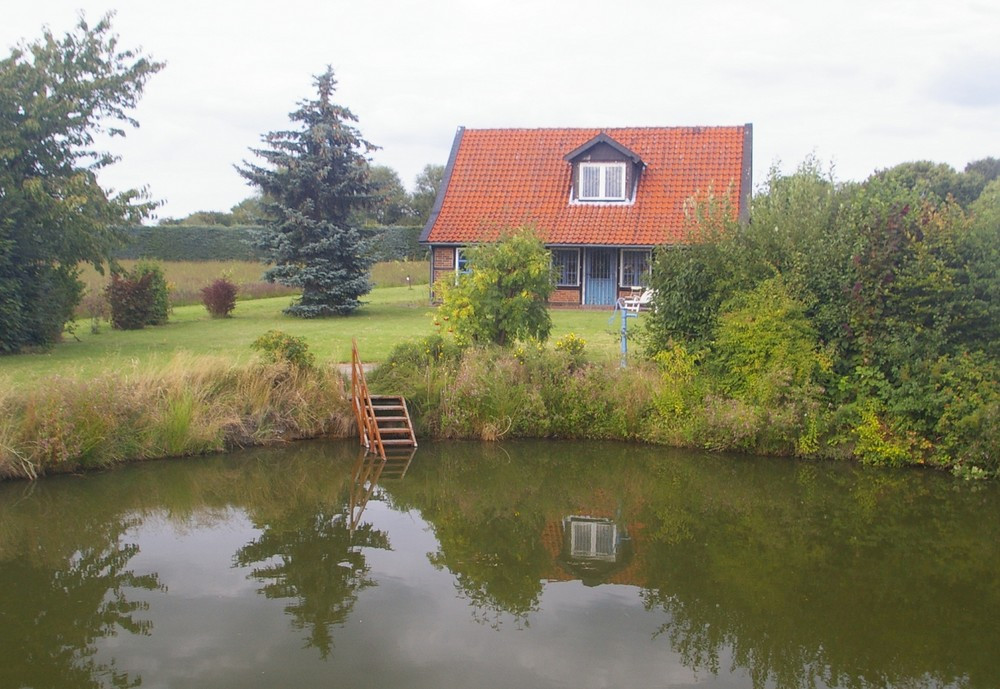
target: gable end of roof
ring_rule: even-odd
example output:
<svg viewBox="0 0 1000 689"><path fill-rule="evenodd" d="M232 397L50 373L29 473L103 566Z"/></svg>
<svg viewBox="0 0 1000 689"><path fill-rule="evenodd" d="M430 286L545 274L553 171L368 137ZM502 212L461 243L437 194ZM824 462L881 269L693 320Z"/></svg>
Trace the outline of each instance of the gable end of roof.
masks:
<svg viewBox="0 0 1000 689"><path fill-rule="evenodd" d="M431 230L436 221L441 209L444 197L451 178L455 162L458 152L465 130L465 126L459 126L454 139L453 144L431 212L418 240L421 243L426 243Z"/></svg>
<svg viewBox="0 0 1000 689"><path fill-rule="evenodd" d="M738 222L745 224L749 222L750 205L752 198L752 141L753 127L752 123L746 123L743 128L742 165L740 184L741 188L739 198L738 215Z"/></svg>

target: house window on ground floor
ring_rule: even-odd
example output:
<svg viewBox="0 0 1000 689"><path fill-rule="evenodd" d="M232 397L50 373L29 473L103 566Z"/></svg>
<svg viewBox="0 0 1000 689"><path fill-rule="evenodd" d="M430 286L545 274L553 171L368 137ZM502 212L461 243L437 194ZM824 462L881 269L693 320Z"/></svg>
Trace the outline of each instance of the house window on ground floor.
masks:
<svg viewBox="0 0 1000 689"><path fill-rule="evenodd" d="M651 250L634 250L622 249L621 254L621 286L630 287L648 286L651 270Z"/></svg>
<svg viewBox="0 0 1000 689"><path fill-rule="evenodd" d="M557 286L562 287L575 287L580 285L580 249L553 249L551 252L553 269L556 275Z"/></svg>
<svg viewBox="0 0 1000 689"><path fill-rule="evenodd" d="M456 247L455 252L455 282L457 285L459 276L464 274L468 274L470 270L467 265L468 261L465 247Z"/></svg>

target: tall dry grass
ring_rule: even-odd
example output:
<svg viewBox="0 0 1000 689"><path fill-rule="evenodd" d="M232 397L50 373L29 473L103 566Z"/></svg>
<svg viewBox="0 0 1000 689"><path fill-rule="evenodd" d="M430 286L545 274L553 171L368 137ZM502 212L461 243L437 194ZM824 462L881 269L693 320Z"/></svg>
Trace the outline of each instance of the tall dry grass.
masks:
<svg viewBox="0 0 1000 689"><path fill-rule="evenodd" d="M298 289L264 281L262 277L267 266L256 262L236 261L165 261L156 263L162 267L168 284L170 302L173 307L201 303L201 289L220 277L225 277L238 287L238 299L245 300L294 295L300 293ZM429 263L425 261L391 261L374 264L371 273L372 283L378 287L397 287L409 285L427 284L429 279ZM107 269L103 276L90 265L81 265L81 279L85 286L84 297L77 310L77 316L82 318L107 317L107 308L103 294L110 278ZM121 260L120 265L127 270L133 270L138 260Z"/></svg>
<svg viewBox="0 0 1000 689"><path fill-rule="evenodd" d="M459 348L436 335L422 341L401 344L367 379L374 391L405 395L419 431L436 437L490 440L520 437L540 437L637 440L649 438L655 421L654 399L660 384L660 377L653 367L636 364L623 370L614 362L583 364L583 345L580 339L578 352L556 346L520 346L513 349L489 348Z"/></svg>
<svg viewBox="0 0 1000 689"><path fill-rule="evenodd" d="M353 416L343 378L336 368L299 369L286 363L235 365L223 358L177 356L166 369L153 374L137 370L110 373L91 380L52 378L45 384L19 393L8 390L0 395L0 478L35 478L44 474L104 467L131 460L180 456L324 435L343 437L352 430Z"/></svg>

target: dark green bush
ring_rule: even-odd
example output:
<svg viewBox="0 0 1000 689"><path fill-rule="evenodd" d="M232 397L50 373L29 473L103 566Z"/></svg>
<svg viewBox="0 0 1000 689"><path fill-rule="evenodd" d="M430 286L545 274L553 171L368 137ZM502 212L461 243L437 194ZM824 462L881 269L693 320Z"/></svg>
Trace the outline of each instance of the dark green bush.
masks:
<svg viewBox="0 0 1000 689"><path fill-rule="evenodd" d="M149 276L150 301L146 325L162 325L168 321L170 306L168 285L161 266L149 261L140 261L135 267L132 273L133 279Z"/></svg>
<svg viewBox="0 0 1000 689"><path fill-rule="evenodd" d="M254 234L260 230L259 226L183 225L135 226L127 231L129 243L114 254L116 259L136 259L147 258L164 261L262 261L264 256L253 244ZM375 261L414 260L426 260L429 250L418 242L422 227L415 226L386 226L366 230L371 237Z"/></svg>

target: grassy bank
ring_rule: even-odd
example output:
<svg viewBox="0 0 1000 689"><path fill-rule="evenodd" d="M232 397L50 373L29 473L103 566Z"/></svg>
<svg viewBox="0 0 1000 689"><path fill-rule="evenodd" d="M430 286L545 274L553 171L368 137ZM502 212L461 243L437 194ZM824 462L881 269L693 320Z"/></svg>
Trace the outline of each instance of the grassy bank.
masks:
<svg viewBox="0 0 1000 689"><path fill-rule="evenodd" d="M121 462L196 454L239 446L267 444L292 439L325 435L343 436L352 430L353 418L344 382L338 370L327 368L301 370L284 363L265 365L258 362L237 365L225 359L179 355L159 371L110 371L90 379L49 378L44 385L25 390L0 392L0 478L33 478L45 474L107 467Z"/></svg>
<svg viewBox="0 0 1000 689"><path fill-rule="evenodd" d="M110 466L119 462L192 454L238 446L350 432L353 422L337 363L349 361L352 337L357 339L366 362L383 362L399 343L412 342L414 347L435 331L426 286L374 289L366 306L350 317L306 320L283 316L288 297L240 301L232 318L212 319L202 306L176 306L167 324L134 331L114 331L104 322L94 331L81 325L77 333L47 352L0 357L0 476L29 478L49 473ZM553 310L553 339L573 332L587 339L591 361L616 361L618 343L607 311ZM273 328L304 339L319 362L315 370L305 371L261 364L249 345Z"/></svg>
<svg viewBox="0 0 1000 689"><path fill-rule="evenodd" d="M870 424L864 408L829 408L808 397L788 394L768 405L756 405L699 382L672 361L634 362L623 370L612 357L599 357L568 344L579 340L559 336L544 347L461 348L435 335L397 345L368 377L372 391L405 395L420 437L461 439L546 438L627 440L665 445L817 459L846 459L887 466L931 465L967 478L986 478L996 474L996 464L981 463L973 474L957 457L926 461L926 455L896 453L889 464L871 453L871 443L892 440ZM104 467L127 461L176 456L324 435L345 436L354 432L346 385L339 368L328 361L308 370L223 356L197 356L181 353L158 368L127 366L88 378L51 376L36 384L0 392L0 478L31 478L47 473Z"/></svg>

